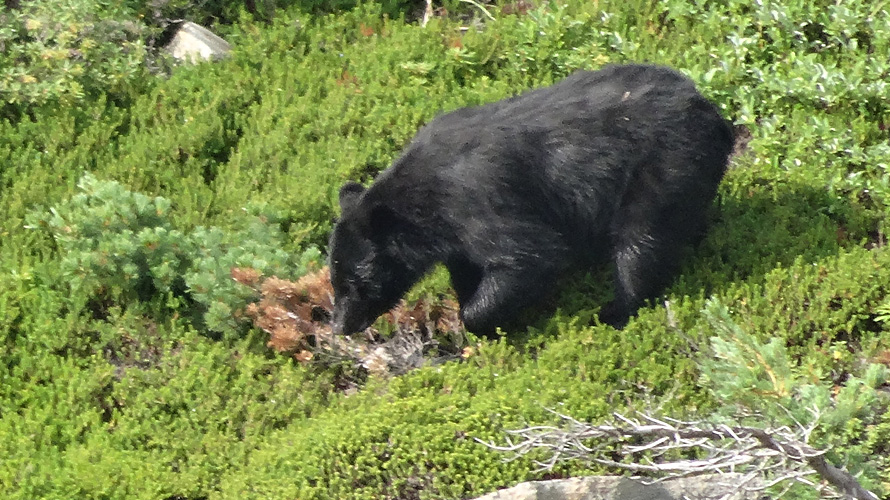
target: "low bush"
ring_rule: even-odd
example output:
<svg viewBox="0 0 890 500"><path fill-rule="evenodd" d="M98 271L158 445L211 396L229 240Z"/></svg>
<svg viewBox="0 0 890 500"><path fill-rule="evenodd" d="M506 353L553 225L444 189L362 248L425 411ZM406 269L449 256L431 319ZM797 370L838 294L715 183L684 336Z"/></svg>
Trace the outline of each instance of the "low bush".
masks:
<svg viewBox="0 0 890 500"><path fill-rule="evenodd" d="M136 309L156 321L165 321L173 315L185 315L198 329L230 335L243 334L245 327L245 309L257 292L231 278L235 268L250 268L262 274L278 274L284 276L301 276L321 255L315 247L310 247L294 260L283 249L282 234L271 217L255 209L247 210L247 220L238 232L224 232L217 228L197 227L188 234L170 227L170 201L160 197L152 198L128 191L120 183L98 180L88 174L78 183L82 192L57 208L31 214L29 228L46 232L63 257L60 263L60 272L72 297L84 298L95 317L106 318L112 309Z"/></svg>
<svg viewBox="0 0 890 500"><path fill-rule="evenodd" d="M0 16L0 95L3 100L0 117L18 119L22 113L35 108L77 105L104 96L109 99L125 99L144 87L142 80L148 75L143 63L147 51L142 40L143 27L132 19L130 11L116 4L82 0L54 4L30 0L17 2L18 8L6 8Z"/></svg>

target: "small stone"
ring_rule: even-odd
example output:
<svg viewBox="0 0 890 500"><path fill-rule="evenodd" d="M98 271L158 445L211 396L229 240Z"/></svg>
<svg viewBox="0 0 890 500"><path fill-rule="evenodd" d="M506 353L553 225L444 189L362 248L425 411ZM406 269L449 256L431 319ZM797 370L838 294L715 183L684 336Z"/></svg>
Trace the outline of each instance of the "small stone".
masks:
<svg viewBox="0 0 890 500"><path fill-rule="evenodd" d="M195 23L186 21L181 25L165 49L177 60L195 63L204 60L215 60L227 56L231 49L230 44L206 28Z"/></svg>

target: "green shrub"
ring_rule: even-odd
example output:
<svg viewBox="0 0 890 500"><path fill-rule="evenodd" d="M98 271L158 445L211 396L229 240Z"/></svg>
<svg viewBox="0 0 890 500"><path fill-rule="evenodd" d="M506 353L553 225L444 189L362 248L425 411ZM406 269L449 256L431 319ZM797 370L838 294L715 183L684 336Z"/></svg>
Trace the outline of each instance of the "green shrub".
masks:
<svg viewBox="0 0 890 500"><path fill-rule="evenodd" d="M758 427L769 426L775 428L814 429L809 445L829 451L829 457L835 463L843 462L847 470L859 479L866 488L873 489L879 486L878 468L873 451L874 443L861 442L868 428L873 429L890 405L890 400L879 391L890 379L890 371L887 366L876 363L863 363L853 368L841 387L835 386L819 359L811 356L798 366L781 338L772 338L764 342L747 332L731 318L728 308L716 301L709 301L704 312L709 328L713 333L710 352L701 358L702 386L708 387L722 404L715 417L720 420ZM837 361L847 355L845 342L830 349Z"/></svg>
<svg viewBox="0 0 890 500"><path fill-rule="evenodd" d="M250 219L240 231L228 234L217 228L197 228L188 234L171 228L169 217L171 202L161 197L152 198L128 191L119 183L99 180L87 174L78 184L82 192L57 208L33 213L29 227L35 229L45 228L63 256L60 265L73 297L85 297L100 316L106 314L109 307L145 307L145 312L162 320L172 313L180 313L198 322L198 326L220 333L233 334L244 329L245 321L239 321L239 313L255 295L255 291L236 282L230 277L234 267L251 268L263 274L302 275L321 255L314 247L303 252L295 263L283 248L282 236L275 222L256 209L248 215Z"/></svg>
<svg viewBox="0 0 890 500"><path fill-rule="evenodd" d="M148 76L143 63L146 51L141 39L143 28L130 17L131 12L115 3L107 3L90 0L79 0L57 3L34 0L22 0L18 9L6 9L0 18L0 94L4 102L3 110L6 117L17 117L18 113L32 106L63 106L74 105L105 95L111 98L123 98L143 87Z"/></svg>
<svg viewBox="0 0 890 500"><path fill-rule="evenodd" d="M139 17L148 20L152 25L162 28L173 20L184 19L206 25L227 25L237 22L244 13L249 13L254 20L267 22L286 14L282 11L295 10L318 15L326 13L346 11L353 9L362 3L358 0L253 0L246 2L239 0L227 0L211 2L204 0L128 0L127 3ZM424 7L422 0L385 0L379 3L383 13L393 18L409 15L413 16Z"/></svg>

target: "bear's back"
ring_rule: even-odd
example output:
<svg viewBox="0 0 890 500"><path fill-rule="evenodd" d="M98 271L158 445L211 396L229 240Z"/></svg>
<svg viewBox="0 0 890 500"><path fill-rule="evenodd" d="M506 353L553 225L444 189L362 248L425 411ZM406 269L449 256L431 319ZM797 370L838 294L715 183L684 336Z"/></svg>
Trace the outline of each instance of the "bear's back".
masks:
<svg viewBox="0 0 890 500"><path fill-rule="evenodd" d="M606 119L617 108L626 111L638 107L646 113L687 108L690 101L703 101L691 81L676 71L665 67L649 65L607 66L599 71L579 71L551 86L533 90L499 101L479 106L461 108L438 116L419 131L415 139L422 142L430 140L460 142L472 141L474 135L498 132L515 133L516 129L554 129L566 121ZM670 107L664 105L667 101L674 102Z"/></svg>

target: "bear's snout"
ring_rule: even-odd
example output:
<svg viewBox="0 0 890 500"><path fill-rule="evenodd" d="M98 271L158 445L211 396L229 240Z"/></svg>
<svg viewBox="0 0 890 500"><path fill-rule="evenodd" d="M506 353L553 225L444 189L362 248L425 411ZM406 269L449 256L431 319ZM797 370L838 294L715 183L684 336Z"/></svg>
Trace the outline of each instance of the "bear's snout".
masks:
<svg viewBox="0 0 890 500"><path fill-rule="evenodd" d="M356 311L354 307L349 307L349 301L342 300L335 304L331 322L332 332L336 335L348 335L365 330L372 324L374 318L368 319L366 314L359 314L360 311Z"/></svg>
<svg viewBox="0 0 890 500"><path fill-rule="evenodd" d="M337 306L335 306L333 313L331 322L331 326L333 334L338 335L343 335L345 327L345 319L344 308Z"/></svg>

